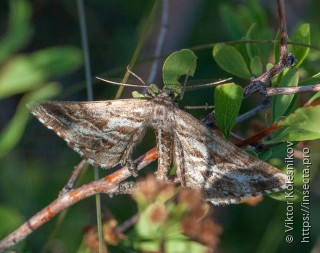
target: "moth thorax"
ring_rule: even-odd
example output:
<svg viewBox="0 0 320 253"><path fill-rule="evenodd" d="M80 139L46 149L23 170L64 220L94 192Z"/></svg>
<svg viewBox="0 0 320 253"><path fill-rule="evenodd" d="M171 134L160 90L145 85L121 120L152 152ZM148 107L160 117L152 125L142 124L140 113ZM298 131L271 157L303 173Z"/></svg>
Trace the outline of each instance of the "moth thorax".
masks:
<svg viewBox="0 0 320 253"><path fill-rule="evenodd" d="M171 105L161 104L157 104L154 109L153 111L152 122L151 121L152 126L156 129L161 129L165 130L165 129L169 130L171 127L169 126L173 125L171 123L173 116L173 106Z"/></svg>

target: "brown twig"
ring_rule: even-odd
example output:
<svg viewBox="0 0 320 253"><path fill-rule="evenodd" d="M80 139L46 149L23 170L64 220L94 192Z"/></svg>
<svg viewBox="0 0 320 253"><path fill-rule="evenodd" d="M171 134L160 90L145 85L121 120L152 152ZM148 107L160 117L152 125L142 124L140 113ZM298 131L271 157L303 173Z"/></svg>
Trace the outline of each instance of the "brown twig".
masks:
<svg viewBox="0 0 320 253"><path fill-rule="evenodd" d="M105 177L85 185L79 188L71 190L61 195L47 206L32 217L13 232L0 241L0 252L1 252L16 244L22 240L45 223L50 220L61 211L83 199L98 193L102 193L113 194L118 193L120 183L132 175L126 166ZM137 165L137 170L140 170L157 159L158 155L156 148L155 147L134 161Z"/></svg>
<svg viewBox="0 0 320 253"><path fill-rule="evenodd" d="M76 166L75 167L72 173L72 174L67 183L62 190L60 194L64 194L65 193L73 188L74 184L82 170L88 166L87 162L84 160L83 160Z"/></svg>
<svg viewBox="0 0 320 253"><path fill-rule="evenodd" d="M256 78L252 78L248 86L245 87L244 92L244 97L247 97L252 94L258 92L265 95L267 91L266 85L267 85L271 78L280 73L286 68L292 67L296 61L295 57L290 53L288 53L287 46L287 32L285 19L285 15L284 4L283 0L277 0L278 12L280 23L280 57L279 62L272 67L269 71L267 71L260 76Z"/></svg>
<svg viewBox="0 0 320 253"><path fill-rule="evenodd" d="M243 141L242 141L235 144L239 147L242 147L248 145L255 146L260 143L262 139L271 133L280 128L280 126L276 124L275 124L270 127L255 135Z"/></svg>
<svg viewBox="0 0 320 253"><path fill-rule="evenodd" d="M287 44L287 37L288 39L287 33L287 29L285 19L285 15L284 0L277 0L278 13L280 24L280 62L283 62L284 66L286 63L286 58L288 57Z"/></svg>
<svg viewBox="0 0 320 253"><path fill-rule="evenodd" d="M116 231L115 229L116 233L123 233L128 229L136 224L140 218L140 213L139 215L138 213L134 215L127 220L122 223L121 225L117 226Z"/></svg>
<svg viewBox="0 0 320 253"><path fill-rule="evenodd" d="M255 135L243 141L237 143L235 144L239 147L242 147L248 145L254 146L258 144L262 139L271 133L280 128L281 128L280 122L285 120L287 118L283 118L278 122L270 127ZM320 104L320 100L317 100L309 104L305 104L304 107L308 107L319 106Z"/></svg>
<svg viewBox="0 0 320 253"><path fill-rule="evenodd" d="M237 116L235 123L238 124L251 117L257 114L263 110L271 107L271 102L267 99L266 99L261 102L263 103L250 110L245 113L241 114L242 115Z"/></svg>
<svg viewBox="0 0 320 253"><path fill-rule="evenodd" d="M265 96L284 95L289 95L298 93L311 92L320 91L320 84L317 84L313 85L296 87L291 87L273 88L268 88L265 94Z"/></svg>

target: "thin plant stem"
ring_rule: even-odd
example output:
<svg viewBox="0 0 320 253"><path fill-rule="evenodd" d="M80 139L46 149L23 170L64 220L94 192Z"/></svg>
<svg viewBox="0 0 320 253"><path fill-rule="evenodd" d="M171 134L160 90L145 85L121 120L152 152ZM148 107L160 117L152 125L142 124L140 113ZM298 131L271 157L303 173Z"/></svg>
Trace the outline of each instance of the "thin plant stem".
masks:
<svg viewBox="0 0 320 253"><path fill-rule="evenodd" d="M145 41L147 37L147 35L151 27L153 18L154 18L156 11L161 1L160 0L156 0L154 3L149 16L144 27L141 35L134 53L131 60L129 64L129 68L132 69L136 62L141 51ZM119 99L120 98L124 88L124 86L120 86L115 97L115 99ZM123 78L122 83L126 83L130 75L130 72L128 71L127 70Z"/></svg>
<svg viewBox="0 0 320 253"><path fill-rule="evenodd" d="M205 106L185 106L180 109L184 109L189 110L201 109L205 109L205 110L209 109L213 109L216 107L208 105L203 105Z"/></svg>
<svg viewBox="0 0 320 253"><path fill-rule="evenodd" d="M121 225L117 226L116 231L118 233L122 233L124 232L131 227L135 225L140 218L140 213L139 215L138 213L134 215L130 218L122 223Z"/></svg>
<svg viewBox="0 0 320 253"><path fill-rule="evenodd" d="M88 166L88 165L85 160L83 160L76 166L75 167L72 173L72 174L67 183L64 187L62 191L62 193L66 191L68 191L73 188L73 187L81 172L84 168Z"/></svg>
<svg viewBox="0 0 320 253"><path fill-rule="evenodd" d="M162 50L166 33L168 28L169 12L169 1L167 0L162 0L162 8L161 23L159 35L158 35L155 49L154 54L154 59L149 76L146 83L150 84L154 82L159 66L159 59L161 55Z"/></svg>
<svg viewBox="0 0 320 253"><path fill-rule="evenodd" d="M243 114L238 116L236 119L235 123L238 124L249 118L250 118L258 113L263 110L271 107L271 102L268 100L264 100L262 103L249 111Z"/></svg>
<svg viewBox="0 0 320 253"><path fill-rule="evenodd" d="M86 18L84 5L83 0L77 0L77 2L80 24L80 31L81 37L82 47L84 54L84 59L85 75L87 91L87 96L89 101L93 101L92 80L91 66L90 59L90 55L88 41L88 36L86 24ZM103 253L103 236L102 225L101 202L101 198L99 193L95 195L96 208L97 224L97 230L99 242L98 249L99 249L99 253ZM97 180L99 179L99 170L96 166L94 169L94 179Z"/></svg>
<svg viewBox="0 0 320 253"><path fill-rule="evenodd" d="M114 85L131 87L146 88L150 86L144 85L139 85L124 83L117 82L106 79L100 78L101 77L96 77L97 79L105 82L108 83L109 83Z"/></svg>
<svg viewBox="0 0 320 253"><path fill-rule="evenodd" d="M313 92L320 91L320 84L316 84L314 85L303 86L297 87L290 87L272 88L268 88L266 92L265 96L284 95L289 95L293 94L309 92Z"/></svg>

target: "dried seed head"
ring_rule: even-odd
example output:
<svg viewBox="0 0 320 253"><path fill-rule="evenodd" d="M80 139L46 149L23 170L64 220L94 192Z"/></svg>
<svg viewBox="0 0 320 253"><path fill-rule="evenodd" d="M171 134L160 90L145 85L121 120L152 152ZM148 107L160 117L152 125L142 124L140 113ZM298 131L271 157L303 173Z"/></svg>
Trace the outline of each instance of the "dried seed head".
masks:
<svg viewBox="0 0 320 253"><path fill-rule="evenodd" d="M168 214L166 207L163 203L154 203L154 204L150 206L149 205L148 216L151 222L156 224L160 224L166 221L167 220Z"/></svg>
<svg viewBox="0 0 320 253"><path fill-rule="evenodd" d="M89 227L91 228L87 228L84 235L84 239L85 245L89 250L91 252L98 252L99 250L99 240L97 234L96 228L94 227ZM103 253L107 253L108 251L104 244L103 247Z"/></svg>
<svg viewBox="0 0 320 253"><path fill-rule="evenodd" d="M201 190L193 189L184 188L182 189L181 189L178 195L178 202L181 202L185 204L191 209L201 206L203 204L202 195L200 191Z"/></svg>
<svg viewBox="0 0 320 253"><path fill-rule="evenodd" d="M222 230L221 226L213 221L213 220L209 218L202 220L200 227L200 232L198 236L198 240L206 245L210 246L212 248L218 247L217 246L219 242L219 237L222 232Z"/></svg>
<svg viewBox="0 0 320 253"><path fill-rule="evenodd" d="M137 189L133 192L133 196L137 201L141 200L145 200L150 203L157 199L161 198L162 199L167 199L173 196L174 194L174 186L172 185L168 185L160 182L153 176L155 175L148 175L147 178L142 181L139 182Z"/></svg>
<svg viewBox="0 0 320 253"><path fill-rule="evenodd" d="M117 232L116 229L116 228L118 224L116 220L115 219L111 219L109 220L103 224L103 235L104 239L108 244L113 245L118 245L121 240L125 239L125 236L122 234Z"/></svg>
<svg viewBox="0 0 320 253"><path fill-rule="evenodd" d="M219 237L222 232L222 229L220 225L214 222L211 217L207 217L204 219L200 220L195 217L191 217L187 215L183 218L181 222L183 233L192 239L196 240L208 246L210 246L210 248L216 248L219 242Z"/></svg>

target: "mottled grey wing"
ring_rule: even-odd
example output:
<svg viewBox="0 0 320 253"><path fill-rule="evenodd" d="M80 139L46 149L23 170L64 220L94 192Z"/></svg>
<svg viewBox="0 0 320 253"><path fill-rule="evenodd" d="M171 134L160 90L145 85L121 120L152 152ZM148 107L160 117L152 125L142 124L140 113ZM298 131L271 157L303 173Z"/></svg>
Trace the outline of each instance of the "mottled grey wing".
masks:
<svg viewBox="0 0 320 253"><path fill-rule="evenodd" d="M211 202L216 205L220 205L233 203L237 203L242 199L253 196L279 191L285 188L287 177L277 169L266 163L251 156L216 134L190 115L182 110L176 109L175 116L174 137L174 142L175 162L177 166L177 173L184 185L191 188L200 188L204 192L206 200Z"/></svg>
<svg viewBox="0 0 320 253"><path fill-rule="evenodd" d="M68 145L81 155L88 163L105 168L111 168L118 163L125 163L130 157L133 147L143 136L148 122L151 109L150 102L144 99L124 99L120 100L85 102L51 102L51 101L27 105L33 115L37 117L42 124L51 129L68 143Z"/></svg>

